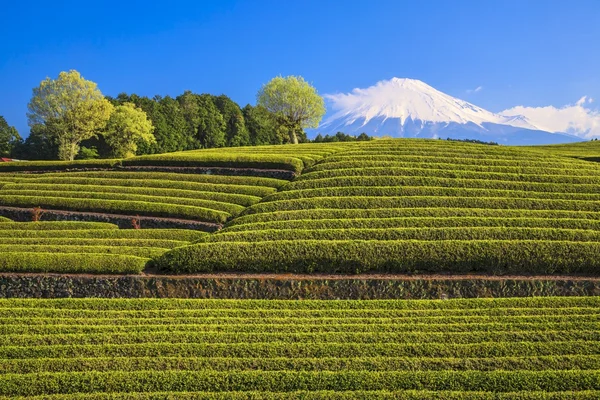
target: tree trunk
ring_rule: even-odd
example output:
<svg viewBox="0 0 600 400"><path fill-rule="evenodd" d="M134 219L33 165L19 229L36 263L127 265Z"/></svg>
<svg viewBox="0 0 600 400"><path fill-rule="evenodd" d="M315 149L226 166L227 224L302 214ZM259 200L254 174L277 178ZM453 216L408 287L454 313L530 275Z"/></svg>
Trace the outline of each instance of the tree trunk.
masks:
<svg viewBox="0 0 600 400"><path fill-rule="evenodd" d="M298 144L298 140L295 129L291 128L290 128L289 132L290 140L292 144Z"/></svg>

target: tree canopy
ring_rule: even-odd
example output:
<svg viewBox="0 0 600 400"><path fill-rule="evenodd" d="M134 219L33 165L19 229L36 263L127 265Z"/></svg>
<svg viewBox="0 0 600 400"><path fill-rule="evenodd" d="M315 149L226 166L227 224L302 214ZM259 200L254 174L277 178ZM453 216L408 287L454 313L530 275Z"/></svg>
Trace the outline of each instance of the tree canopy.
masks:
<svg viewBox="0 0 600 400"><path fill-rule="evenodd" d="M274 78L262 87L257 94L257 103L276 115L287 128L291 143L298 143L298 132L305 128L317 128L326 110L323 98L317 93L316 89L307 82L301 77L292 76L284 77L279 76Z"/></svg>
<svg viewBox="0 0 600 400"><path fill-rule="evenodd" d="M84 140L95 136L99 130L104 128L113 110L113 106L105 98L97 87L96 83L86 80L75 69L68 72L61 72L57 79L45 78L38 87L33 89L33 94L28 106L28 114L29 124L32 128L37 125L43 124L58 144L58 157L63 160L73 160L79 151L80 143Z"/></svg>
<svg viewBox="0 0 600 400"><path fill-rule="evenodd" d="M111 147L114 156L120 158L130 157L135 156L139 142L150 144L155 143L156 140L153 134L154 128L151 122L147 119L147 115L142 109L137 107L132 103L127 102L122 105L117 106L111 115L104 134L106 143Z"/></svg>
<svg viewBox="0 0 600 400"><path fill-rule="evenodd" d="M0 157L8 157L12 154L15 147L20 143L21 139L20 135L15 127L9 125L3 116L0 116Z"/></svg>

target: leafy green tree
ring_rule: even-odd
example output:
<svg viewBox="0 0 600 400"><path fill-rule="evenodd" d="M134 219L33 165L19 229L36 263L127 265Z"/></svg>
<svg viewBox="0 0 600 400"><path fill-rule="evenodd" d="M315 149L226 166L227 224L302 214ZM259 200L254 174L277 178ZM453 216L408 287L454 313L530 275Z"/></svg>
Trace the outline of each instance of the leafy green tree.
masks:
<svg viewBox="0 0 600 400"><path fill-rule="evenodd" d="M142 109L137 107L132 103L125 103L116 107L109 120L104 135L106 142L112 149L114 156L121 158L131 157L136 154L138 142L152 143L157 141L153 134L154 128L151 122L147 119L147 115Z"/></svg>
<svg viewBox="0 0 600 400"><path fill-rule="evenodd" d="M301 77L292 76L284 77L280 76L272 79L260 89L257 95L257 103L276 115L287 128L291 143L298 144L298 132L306 128L316 128L325 113L325 104L323 98L317 93L316 89L307 82Z"/></svg>
<svg viewBox="0 0 600 400"><path fill-rule="evenodd" d="M29 125L32 127L39 124L44 124L50 133L55 137L58 144L58 157L63 160L73 160L79 151L80 143L84 140L95 136L97 132L105 127L113 108L111 104L102 94L95 83L84 79L77 71L73 70L67 72L61 72L56 80L47 78L40 83L39 87L33 89L33 94L28 106L28 113Z"/></svg>
<svg viewBox="0 0 600 400"><path fill-rule="evenodd" d="M199 96L198 95L199 115L199 121L197 134L200 142L203 148L212 148L225 147L227 143L226 132L226 124L221 114L215 105L210 95L204 94Z"/></svg>
<svg viewBox="0 0 600 400"><path fill-rule="evenodd" d="M8 157L12 155L14 149L22 140L16 128L12 126L9 126L7 122L3 116L0 116L0 156L4 157Z"/></svg>
<svg viewBox="0 0 600 400"><path fill-rule="evenodd" d="M281 144L287 141L289 137L286 130L281 127L276 117L264 107L260 106L253 106L248 103L242 110L246 127L250 136L251 145L258 145Z"/></svg>
<svg viewBox="0 0 600 400"><path fill-rule="evenodd" d="M226 126L226 145L229 147L246 146L251 144L249 133L245 124L243 114L238 104L225 95L220 95L213 98L215 104L224 119Z"/></svg>

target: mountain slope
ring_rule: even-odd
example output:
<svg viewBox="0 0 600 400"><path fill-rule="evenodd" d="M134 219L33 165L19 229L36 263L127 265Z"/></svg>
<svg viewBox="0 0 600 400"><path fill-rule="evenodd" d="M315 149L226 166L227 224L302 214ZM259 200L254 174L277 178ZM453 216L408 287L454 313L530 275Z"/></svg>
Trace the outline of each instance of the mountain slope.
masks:
<svg viewBox="0 0 600 400"><path fill-rule="evenodd" d="M339 131L351 134L365 133L378 136L434 138L476 139L507 144L545 144L577 141L578 138L564 134L546 132L541 130L524 116L505 116L493 113L470 103L445 94L419 80L392 78L391 80L379 82L375 85L366 89L355 89L349 94L326 95L334 109L334 113L324 121L317 131L324 134L334 134Z"/></svg>

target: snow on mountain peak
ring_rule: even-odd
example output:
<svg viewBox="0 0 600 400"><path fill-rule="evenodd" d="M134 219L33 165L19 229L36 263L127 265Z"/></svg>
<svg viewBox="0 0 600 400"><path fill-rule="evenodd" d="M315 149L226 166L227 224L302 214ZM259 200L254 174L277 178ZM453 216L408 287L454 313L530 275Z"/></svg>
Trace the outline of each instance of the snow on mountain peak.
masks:
<svg viewBox="0 0 600 400"><path fill-rule="evenodd" d="M363 126L373 119L397 119L402 127L409 121L421 121L421 123L455 123L462 124L473 123L481 127L483 123L505 124L530 129L536 128L525 119L517 118L509 118L493 113L462 100L450 96L439 91L420 80L395 77L389 80L383 80L365 89L355 89L351 92L346 94L330 94L324 96L331 104L334 114L323 122L322 127L328 126L343 120L345 125L350 125L362 120Z"/></svg>

